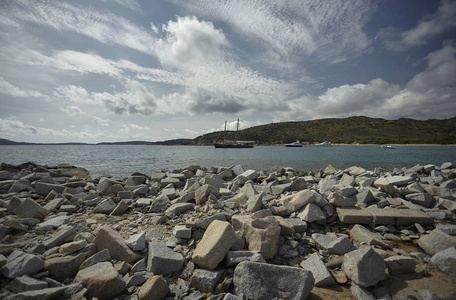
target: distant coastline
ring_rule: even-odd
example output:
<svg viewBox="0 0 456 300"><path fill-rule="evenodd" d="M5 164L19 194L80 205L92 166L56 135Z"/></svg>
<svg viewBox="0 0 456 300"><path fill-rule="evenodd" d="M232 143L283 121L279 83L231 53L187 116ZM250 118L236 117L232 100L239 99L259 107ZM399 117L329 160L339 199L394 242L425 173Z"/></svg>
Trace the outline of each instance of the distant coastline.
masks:
<svg viewBox="0 0 456 300"><path fill-rule="evenodd" d="M86 143L81 142L47 143L18 142L0 138L0 145L182 145L195 145L212 146L215 142L226 139L231 140L246 140L255 141L257 145L283 145L297 141L301 141L305 145L311 145L325 141L331 141L333 145L408 145L456 145L456 117L450 119L436 120L418 120L403 118L395 120L390 120L360 116L339 119L335 118L305 121L273 123L256 126L237 131L218 131L205 134L192 139L182 138L154 142L148 141L133 141Z"/></svg>

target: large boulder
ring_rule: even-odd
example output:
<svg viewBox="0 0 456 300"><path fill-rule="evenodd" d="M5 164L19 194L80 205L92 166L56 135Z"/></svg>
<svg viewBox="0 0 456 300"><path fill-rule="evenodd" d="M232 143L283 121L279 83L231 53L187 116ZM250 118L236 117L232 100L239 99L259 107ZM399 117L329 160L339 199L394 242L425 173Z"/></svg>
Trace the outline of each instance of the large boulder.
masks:
<svg viewBox="0 0 456 300"><path fill-rule="evenodd" d="M193 262L201 267L211 269L215 269L225 256L228 251L235 242L236 240L236 235L231 224L225 221L214 220L206 230L201 241L197 245L192 257Z"/></svg>
<svg viewBox="0 0 456 300"><path fill-rule="evenodd" d="M164 299L167 294L169 290L168 285L166 281L161 275L156 275L149 278L141 287L138 293L139 300L160 300Z"/></svg>
<svg viewBox="0 0 456 300"><path fill-rule="evenodd" d="M147 264L147 270L157 275L162 275L166 276L176 272L182 268L184 261L182 254L175 252L171 249L167 247L165 243L161 242L149 242L149 248Z"/></svg>
<svg viewBox="0 0 456 300"><path fill-rule="evenodd" d="M315 286L327 286L334 285L335 282L332 276L324 264L321 260L317 253L314 253L301 263L301 267L306 270L311 271L315 280Z"/></svg>
<svg viewBox="0 0 456 300"><path fill-rule="evenodd" d="M364 287L374 286L379 282L385 279L385 271L386 267L384 259L370 247L364 247L362 248L351 252L344 255L342 267L343 272L354 282L358 285Z"/></svg>
<svg viewBox="0 0 456 300"><path fill-rule="evenodd" d="M50 277L62 283L66 279L75 276L77 273L81 264L85 261L85 253L81 253L76 255L69 255L61 257L57 257L51 258L46 260L44 268L48 271Z"/></svg>
<svg viewBox="0 0 456 300"><path fill-rule="evenodd" d="M24 275L33 275L41 270L44 266L44 261L38 257L34 255L26 253L16 250L14 250L8 257L5 265L1 270L2 275L8 278L13 278L18 277Z"/></svg>
<svg viewBox="0 0 456 300"><path fill-rule="evenodd" d="M430 262L435 265L444 273L451 277L456 278L456 246L453 246L439 252L432 256Z"/></svg>
<svg viewBox="0 0 456 300"><path fill-rule="evenodd" d="M98 299L109 299L122 294L125 287L125 282L115 269L111 262L101 262L86 268L80 270L77 274L74 280L75 283L80 283L88 289L88 297L95 297Z"/></svg>
<svg viewBox="0 0 456 300"><path fill-rule="evenodd" d="M260 252L264 259L272 259L277 252L278 248L278 242L281 231L281 227L279 225L277 221L274 217L264 217L266 218L252 219L248 220L244 225L244 233L247 244L250 251L256 251Z"/></svg>
<svg viewBox="0 0 456 300"><path fill-rule="evenodd" d="M102 226L98 232L94 241L98 252L104 249L108 249L110 253L112 258L130 263L136 262L143 257L131 250L125 242L123 238L120 233L111 228L107 226Z"/></svg>
<svg viewBox="0 0 456 300"><path fill-rule="evenodd" d="M314 286L315 280L311 272L299 268L286 266L281 266L264 263L250 262L241 262L235 269L233 279L235 294L239 295L243 294L247 299L258 300L281 299L296 299L303 300L307 298Z"/></svg>
<svg viewBox="0 0 456 300"><path fill-rule="evenodd" d="M431 255L431 256L450 247L456 246L456 236L451 236L447 234L439 229L434 229L430 234L422 236L418 241L419 246L424 250L425 250L427 254Z"/></svg>

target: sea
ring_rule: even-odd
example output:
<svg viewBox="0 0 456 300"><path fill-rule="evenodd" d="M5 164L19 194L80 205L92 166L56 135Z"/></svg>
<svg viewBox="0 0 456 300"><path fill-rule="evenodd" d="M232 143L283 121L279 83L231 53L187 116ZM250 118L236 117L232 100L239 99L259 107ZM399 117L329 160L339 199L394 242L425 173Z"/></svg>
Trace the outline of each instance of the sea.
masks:
<svg viewBox="0 0 456 300"><path fill-rule="evenodd" d="M26 162L33 162L43 165L56 165L62 163L66 163L87 169L92 178L109 175L117 179L122 179L136 172L147 174L153 171L174 171L192 165L208 168L215 166L224 166L228 167L240 164L246 169L268 170L272 167L290 167L297 171L315 171L322 170L330 164L339 169L343 169L353 166L359 166L369 170L379 167L389 169L409 167L419 164L423 165L430 164L440 165L445 162L456 164L456 146L397 146L393 149L386 149L379 146L365 145L335 145L328 147L304 146L300 148L288 148L284 146L258 146L246 149L216 149L212 146L168 146L146 145L3 145L0 148L0 162L14 165L18 165Z"/></svg>

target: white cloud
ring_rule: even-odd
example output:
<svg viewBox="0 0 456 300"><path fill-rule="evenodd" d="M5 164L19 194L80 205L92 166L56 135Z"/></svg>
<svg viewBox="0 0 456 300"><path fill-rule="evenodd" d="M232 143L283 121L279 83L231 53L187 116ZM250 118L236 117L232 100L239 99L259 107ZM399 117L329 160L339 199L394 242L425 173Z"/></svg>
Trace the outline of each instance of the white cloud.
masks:
<svg viewBox="0 0 456 300"><path fill-rule="evenodd" d="M228 24L235 35L241 37L243 41L258 49L258 55L262 56L263 61L272 64L280 60L276 67L282 66L285 62L303 55L312 55L322 61L331 62L338 62L365 52L371 44L363 30L363 28L374 9L369 1L343 1L329 2L316 0L312 1L276 1L272 2L236 0L232 1L212 0L193 0L185 3L175 2L185 6L188 11L202 15L206 18L213 20L219 20Z"/></svg>
<svg viewBox="0 0 456 300"><path fill-rule="evenodd" d="M151 35L149 31L120 16L111 13L107 11L99 11L93 8L74 5L59 1L53 2L41 0L33 1L17 0L6 4L6 9L0 10L0 17L9 20L6 24L35 24L49 27L59 31L64 31L75 32L103 43L124 46L142 52L150 54L153 53L153 46L155 42L155 38ZM134 1L128 1L128 3L134 3Z"/></svg>
<svg viewBox="0 0 456 300"><path fill-rule="evenodd" d="M89 94L85 88L76 86L69 84L71 85L60 86L55 89L54 94L55 96L64 98L76 103L89 103L94 104L96 103L93 97Z"/></svg>
<svg viewBox="0 0 456 300"><path fill-rule="evenodd" d="M0 93L13 96L13 97L26 98L30 97L33 98L38 98L46 100L48 97L40 92L39 91L29 90L17 87L17 86L12 84L4 79L4 78L0 76Z"/></svg>
<svg viewBox="0 0 456 300"><path fill-rule="evenodd" d="M62 110L68 117L73 118L78 118L79 120L79 116L83 116L87 118L92 122L103 126L108 126L110 122L109 121L108 119L104 119L100 117L91 114L84 111L79 107L69 105L71 106L65 106Z"/></svg>
<svg viewBox="0 0 456 300"><path fill-rule="evenodd" d="M402 117L409 117L423 119L435 118L435 116L442 118L450 118L455 116L456 108L456 93L456 50L451 44L445 43L443 48L428 55L428 67L423 72L416 74L403 89L397 85L389 83L379 78L372 80L366 84L345 85L329 89L323 94L317 97L308 95L289 102L291 110L280 114L277 120L296 120L309 118L314 119L333 117L345 117L355 115L362 115L392 119Z"/></svg>
<svg viewBox="0 0 456 300"><path fill-rule="evenodd" d="M8 117L10 118L0 119L0 133L2 137L9 138L18 141L17 138L21 138L25 141L29 141L34 140L38 142L44 139L50 139L57 138L60 142L63 138L67 138L70 140L96 140L102 138L105 134L99 131L88 130L78 131L71 131L64 129L57 130L44 127L39 127L27 124L19 120L15 117Z"/></svg>
<svg viewBox="0 0 456 300"><path fill-rule="evenodd" d="M436 35L440 34L444 31L456 27L456 2L451 0L443 0L440 5L436 13L426 16L418 22L416 27L402 33L403 41L406 46L412 46L421 45L425 44L428 39Z"/></svg>
<svg viewBox="0 0 456 300"><path fill-rule="evenodd" d="M158 41L156 52L159 59L163 64L181 68L186 65L196 67L201 64L209 63L217 61L221 59L223 55L222 47L228 46L228 42L222 31L216 29L212 23L203 21L199 21L196 17L177 17L177 21L169 21L167 25L163 25L162 31L167 34L165 39Z"/></svg>
<svg viewBox="0 0 456 300"><path fill-rule="evenodd" d="M380 31L378 36L389 50L398 51L403 51L412 47L426 44L428 40L435 36L439 35L446 31L453 30L456 26L456 2L451 0L443 0L435 13L427 15L420 19L415 27L402 32L395 28L391 27L385 28Z"/></svg>

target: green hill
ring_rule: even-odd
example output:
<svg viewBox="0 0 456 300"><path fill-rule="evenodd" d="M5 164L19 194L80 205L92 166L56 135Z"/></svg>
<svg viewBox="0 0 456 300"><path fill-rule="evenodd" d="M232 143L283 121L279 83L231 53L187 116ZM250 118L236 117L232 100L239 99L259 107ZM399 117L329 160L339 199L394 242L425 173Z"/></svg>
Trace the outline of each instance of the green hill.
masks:
<svg viewBox="0 0 456 300"><path fill-rule="evenodd" d="M252 127L238 132L231 131L223 132L215 132L203 135L191 140L188 144L199 145L206 145L213 144L216 140L227 139L253 140L260 145L281 144L289 143L298 140L302 142L311 144L327 140L333 143L342 143L351 144L355 143L366 144L456 144L456 117L450 119L438 120L434 119L428 120L417 120L405 118L394 120L357 116L341 119L333 118L307 121L274 123Z"/></svg>

